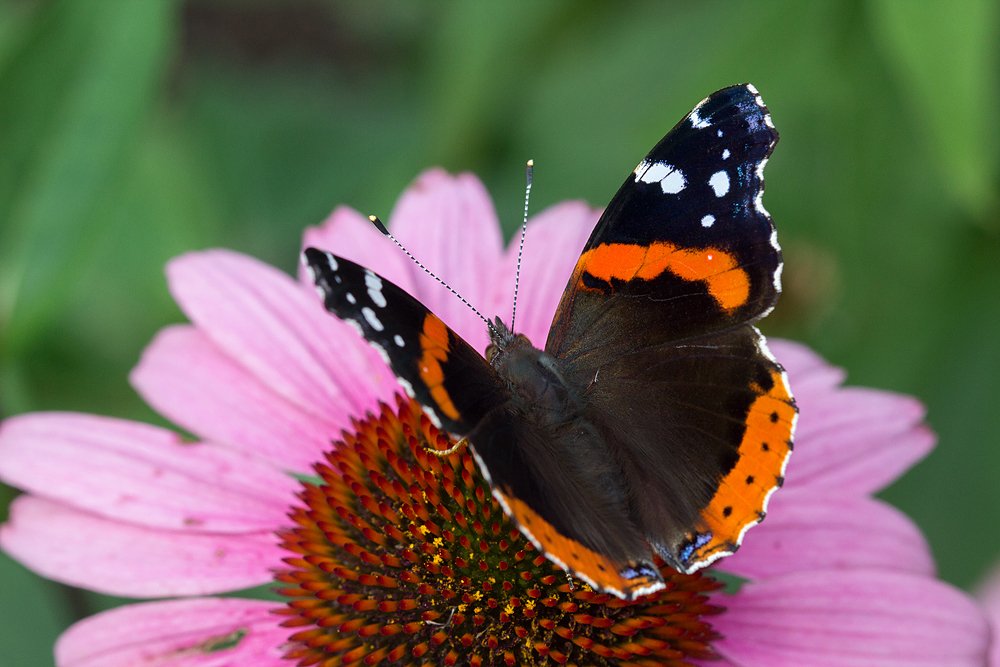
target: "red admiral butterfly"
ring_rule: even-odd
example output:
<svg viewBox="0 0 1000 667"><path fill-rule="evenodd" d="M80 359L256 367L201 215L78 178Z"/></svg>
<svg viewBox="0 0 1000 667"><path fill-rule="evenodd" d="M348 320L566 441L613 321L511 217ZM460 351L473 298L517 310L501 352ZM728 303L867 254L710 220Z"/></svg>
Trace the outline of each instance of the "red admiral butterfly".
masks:
<svg viewBox="0 0 1000 667"><path fill-rule="evenodd" d="M763 519L770 494L782 484L797 415L784 372L767 349L763 336L751 323L770 313L780 293L781 255L772 221L761 203L764 166L779 136L755 87L742 84L721 90L702 101L654 147L626 180L598 222L569 280L542 351L497 319L489 324L491 342L484 358L417 300L371 271L342 258L310 247L303 257L330 311L355 326L384 356L403 386L438 427L466 439L496 498L519 528L550 560L596 588L629 599L664 587L653 553L681 572L692 572L736 551L747 529Z"/></svg>

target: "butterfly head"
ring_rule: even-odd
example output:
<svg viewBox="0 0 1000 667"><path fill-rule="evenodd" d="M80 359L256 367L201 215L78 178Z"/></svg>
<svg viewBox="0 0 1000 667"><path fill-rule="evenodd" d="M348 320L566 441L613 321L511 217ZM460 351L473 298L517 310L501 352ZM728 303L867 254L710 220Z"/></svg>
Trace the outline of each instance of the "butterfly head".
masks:
<svg viewBox="0 0 1000 667"><path fill-rule="evenodd" d="M530 341L522 334L515 334L502 321L499 316L496 316L493 321L488 323L488 329L491 342L487 348L485 354L487 361L492 364L497 355L509 350L512 346L526 345L531 347Z"/></svg>

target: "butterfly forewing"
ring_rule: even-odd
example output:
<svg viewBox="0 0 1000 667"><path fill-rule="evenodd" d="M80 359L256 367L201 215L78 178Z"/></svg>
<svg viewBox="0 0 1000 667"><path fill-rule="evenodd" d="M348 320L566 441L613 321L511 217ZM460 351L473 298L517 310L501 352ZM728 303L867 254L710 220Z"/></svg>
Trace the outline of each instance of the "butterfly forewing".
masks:
<svg viewBox="0 0 1000 667"><path fill-rule="evenodd" d="M468 433L489 410L504 403L509 397L485 359L422 304L399 287L368 269L336 255L309 247L303 254L303 260L314 279L327 309L354 327L380 354L396 375L400 384L410 397L418 401L438 428L460 435Z"/></svg>
<svg viewBox="0 0 1000 667"><path fill-rule="evenodd" d="M771 309L779 296L781 256L772 222L762 204L763 168L778 138L766 108L752 85L730 87L711 95L677 124L630 174L599 220L570 278L549 333L546 350L571 362L578 356L609 348L638 348L720 330L758 319Z"/></svg>

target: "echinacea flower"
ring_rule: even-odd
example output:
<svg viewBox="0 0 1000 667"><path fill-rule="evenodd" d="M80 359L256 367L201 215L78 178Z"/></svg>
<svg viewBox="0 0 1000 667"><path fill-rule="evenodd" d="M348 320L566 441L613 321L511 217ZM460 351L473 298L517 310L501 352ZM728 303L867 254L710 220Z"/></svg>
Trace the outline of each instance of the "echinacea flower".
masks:
<svg viewBox="0 0 1000 667"><path fill-rule="evenodd" d="M168 265L169 287L192 324L167 327L149 345L130 379L157 411L200 439L195 442L160 427L89 415L43 412L10 418L0 426L0 479L27 492L13 502L0 542L6 552L45 577L106 593L139 598L175 598L125 606L82 620L60 637L55 650L58 667L191 666L534 664L624 665L917 665L982 666L990 636L983 612L969 597L934 578L934 564L921 532L904 514L870 495L898 477L934 446L919 401L884 391L841 387L843 373L800 344L772 340L771 349L786 369L801 412L794 455L765 522L750 531L741 550L713 568L746 579L735 594L723 592L710 571L683 576L664 569L667 589L632 602L594 593L550 564L524 540L496 504L466 450L442 459L427 452L451 444L412 403L397 398L394 378L376 354L347 326L324 311L311 286L237 253L219 250L185 254ZM478 179L431 170L404 194L389 221L393 232L410 251L486 313L509 313L517 250L505 252L492 204ZM535 216L527 229L517 327L533 341L543 340L566 279L599 214L581 203L562 203ZM488 343L485 329L463 304L419 271L358 213L341 207L320 227L306 231L305 245L328 248L370 267L413 294L480 350ZM276 585L288 603L215 595L270 583Z"/></svg>

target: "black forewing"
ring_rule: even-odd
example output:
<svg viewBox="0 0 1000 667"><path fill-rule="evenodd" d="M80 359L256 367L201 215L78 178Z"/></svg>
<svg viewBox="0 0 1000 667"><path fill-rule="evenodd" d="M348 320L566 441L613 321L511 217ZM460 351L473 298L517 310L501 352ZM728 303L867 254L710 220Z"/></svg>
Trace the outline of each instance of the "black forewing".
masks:
<svg viewBox="0 0 1000 667"><path fill-rule="evenodd" d="M708 97L669 132L627 178L594 229L560 303L547 339L546 351L571 363L581 354L613 355L617 351L633 350L754 321L771 310L778 297L781 259L772 221L761 203L764 165L778 138L767 110L753 86L743 85L723 89ZM747 293L737 306L725 309L711 292L708 283L666 271L652 279L617 279L588 261L588 251L628 246L647 247L659 243L694 252L716 249L730 257L747 278ZM598 362L579 361L592 366Z"/></svg>
<svg viewBox="0 0 1000 667"><path fill-rule="evenodd" d="M443 429L462 436L473 429L488 411L507 400L509 396L484 358L460 337L442 323L419 301L394 284L362 266L338 256L313 248L307 248L302 256L321 293L327 310L353 325L387 362L408 394L426 408ZM435 350L428 349L428 337L443 344ZM441 325L433 331L428 331L428 322ZM445 392L433 388L439 378Z"/></svg>

